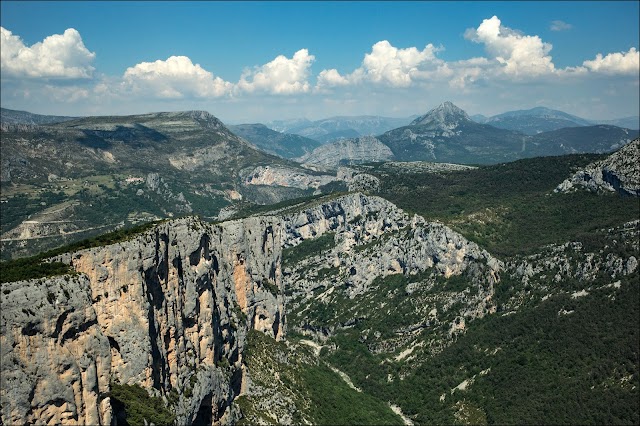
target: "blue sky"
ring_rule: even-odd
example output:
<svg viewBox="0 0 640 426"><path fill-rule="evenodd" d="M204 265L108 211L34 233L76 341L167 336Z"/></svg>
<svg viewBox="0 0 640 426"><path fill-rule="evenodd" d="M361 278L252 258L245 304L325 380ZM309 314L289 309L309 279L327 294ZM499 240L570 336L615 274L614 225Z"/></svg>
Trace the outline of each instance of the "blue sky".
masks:
<svg viewBox="0 0 640 426"><path fill-rule="evenodd" d="M336 115L370 114L400 116L422 113L445 100L451 100L471 113L491 114L541 105L560 109L588 118L613 118L638 114L638 78L639 2L165 2L20 2L3 0L1 4L2 48L2 106L42 113L79 115L140 113L163 110L204 109L229 122L250 122L306 116L313 119Z"/></svg>

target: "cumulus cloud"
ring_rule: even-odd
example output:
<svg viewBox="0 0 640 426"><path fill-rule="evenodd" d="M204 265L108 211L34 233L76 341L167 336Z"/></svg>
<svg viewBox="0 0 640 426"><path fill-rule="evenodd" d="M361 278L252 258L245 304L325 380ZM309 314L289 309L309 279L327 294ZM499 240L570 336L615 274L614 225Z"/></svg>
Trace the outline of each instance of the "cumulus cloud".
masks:
<svg viewBox="0 0 640 426"><path fill-rule="evenodd" d="M239 90L247 92L265 92L273 94L292 94L308 92L310 90L310 86L307 80L310 73L310 68L312 63L315 59L315 55L310 55L308 49L301 49L296 52L290 60L282 54L266 64L244 72L237 85Z"/></svg>
<svg viewBox="0 0 640 426"><path fill-rule="evenodd" d="M429 44L421 51L415 47L404 48L397 48L386 40L382 40L373 45L371 52L366 54L360 67L350 74L343 76L335 69L323 70L318 77L318 87L333 87L365 81L376 83L382 83L392 87L409 87L413 82L422 78L426 75L427 69L436 67L444 63L434 55L441 49Z"/></svg>
<svg viewBox="0 0 640 426"><path fill-rule="evenodd" d="M154 62L143 62L127 69L123 75L124 87L135 92L141 91L156 97L174 99L186 97L205 98L221 97L231 92L233 85L218 77L214 77L212 73L204 69L198 64L193 64L190 58L183 56L172 56L165 60L158 60Z"/></svg>
<svg viewBox="0 0 640 426"><path fill-rule="evenodd" d="M318 80L317 85L323 87L329 87L344 86L350 83L349 79L343 76L335 69L330 69L328 70L324 70L319 73L317 80Z"/></svg>
<svg viewBox="0 0 640 426"><path fill-rule="evenodd" d="M550 27L549 27L551 31L559 32L562 31L566 31L572 29L573 27L572 25L561 20L555 20L551 22Z"/></svg>
<svg viewBox="0 0 640 426"><path fill-rule="evenodd" d="M549 53L552 48L551 44L543 42L539 36L529 36L501 25L501 21L496 15L491 18L484 20L477 29L470 29L465 32L465 38L475 42L484 44L487 53L502 66L504 73L513 76L535 76L554 72L555 68Z"/></svg>
<svg viewBox="0 0 640 426"><path fill-rule="evenodd" d="M599 53L597 54L595 59L591 60L587 60L583 62L583 66L593 72L607 74L625 74L638 75L640 68L640 53L633 46L628 52L622 52L610 53L605 56Z"/></svg>
<svg viewBox="0 0 640 426"><path fill-rule="evenodd" d="M20 38L7 29L0 27L0 60L3 76L28 78L83 79L91 78L94 70L91 64L96 55L86 48L78 31L72 28L67 29L63 34L55 34L47 37L41 42L35 43L30 47L26 46Z"/></svg>

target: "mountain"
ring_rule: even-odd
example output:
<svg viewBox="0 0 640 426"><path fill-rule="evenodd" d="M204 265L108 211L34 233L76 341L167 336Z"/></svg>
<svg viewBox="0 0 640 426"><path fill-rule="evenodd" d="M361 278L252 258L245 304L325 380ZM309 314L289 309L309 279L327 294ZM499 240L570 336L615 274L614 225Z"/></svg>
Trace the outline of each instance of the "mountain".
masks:
<svg viewBox="0 0 640 426"><path fill-rule="evenodd" d="M369 136L352 139L341 140L321 146L299 158L296 160L302 163L314 164L332 167L347 164L354 164L370 162L386 161L393 158L393 154L389 148L377 139Z"/></svg>
<svg viewBox="0 0 640 426"><path fill-rule="evenodd" d="M263 151L285 158L292 158L301 156L311 151L322 144L314 140L297 135L275 131L261 124L241 124L228 126L230 130L237 135L245 139Z"/></svg>
<svg viewBox="0 0 640 426"><path fill-rule="evenodd" d="M229 130L214 116L204 110L124 116L88 117L42 126L3 124L1 152L2 216L2 257L23 255L121 227L152 220L187 214L198 214L208 217L216 217L221 209L240 200L258 202L277 202L322 191L321 185L337 178L316 171L303 168L298 164L257 150ZM272 166L279 177L274 180L251 179L263 166ZM301 178L311 186L287 185Z"/></svg>
<svg viewBox="0 0 640 426"><path fill-rule="evenodd" d="M476 114L469 117L474 121L478 123L483 124L487 121L488 117L485 116L481 114Z"/></svg>
<svg viewBox="0 0 640 426"><path fill-rule="evenodd" d="M594 124L589 121L563 112L542 107L537 107L527 110L520 110L508 112L487 118L484 123L496 127L520 132L529 135L534 135L540 133L567 127L588 126Z"/></svg>
<svg viewBox="0 0 640 426"><path fill-rule="evenodd" d="M601 120L594 123L595 124L600 124L611 125L626 128L637 130L640 129L640 117L636 116L632 116L623 118L610 120Z"/></svg>
<svg viewBox="0 0 640 426"><path fill-rule="evenodd" d="M555 192L567 192L581 186L595 192L602 190L607 191L617 192L623 195L636 196L640 196L640 164L638 160L640 159L640 139L635 139L605 159L587 165L584 169L577 172L570 178L565 180L556 188Z"/></svg>
<svg viewBox="0 0 640 426"><path fill-rule="evenodd" d="M0 108L0 123L11 124L25 124L29 125L48 124L76 119L77 117L58 116L34 114L29 112Z"/></svg>
<svg viewBox="0 0 640 426"><path fill-rule="evenodd" d="M557 110L541 107L536 107L531 109L511 111L489 117L478 114L471 117L474 121L483 124L489 124L495 127L516 131L529 135L535 135L539 133L555 130L567 127L589 126L601 124L610 125L637 130L640 126L640 121L639 117L629 117L612 120L588 120Z"/></svg>
<svg viewBox="0 0 640 426"><path fill-rule="evenodd" d="M303 121L302 124L294 125L286 128L286 132L300 135L325 143L342 138L352 138L360 136L368 136L380 134L386 131L406 124L411 121L411 118L395 118L376 116L339 116L310 122ZM283 127L275 125L279 128Z"/></svg>
<svg viewBox="0 0 640 426"><path fill-rule="evenodd" d="M497 128L492 125L476 123L462 110L448 101L413 121L410 125L389 131L377 138L392 149L395 159L406 161L418 160L473 164L489 164L530 157L592 152L597 153L609 152L618 148L637 137L638 131L603 125L596 125L566 128L540 133L532 136L511 130Z"/></svg>
<svg viewBox="0 0 640 426"><path fill-rule="evenodd" d="M608 153L618 149L638 137L638 131L606 125L594 125L589 126L565 128L543 133L529 137L526 141L523 151L526 157L552 155L560 155L574 153Z"/></svg>
<svg viewBox="0 0 640 426"><path fill-rule="evenodd" d="M379 136L379 140L390 148L397 160L404 161L412 161L416 160L463 163L489 163L512 160L518 158L523 141L523 135L507 130L475 122L462 110L450 102L446 102L412 121L409 125L391 130Z"/></svg>
<svg viewBox="0 0 640 426"><path fill-rule="evenodd" d="M169 220L127 233L119 232L38 257L1 264L2 306L0 321L2 336L3 424L75 422L93 424L225 424L280 422L284 424L543 424L556 423L637 424L640 419L639 339L640 333L637 199L606 192L596 194L581 190L566 194L552 193L559 180L607 156L595 153L527 159L476 168L417 167L400 163L353 166L351 170L376 176L382 185L372 193L331 194L298 201L215 224L192 216Z"/></svg>
<svg viewBox="0 0 640 426"><path fill-rule="evenodd" d="M284 133L289 133L291 129L302 127L310 125L312 121L305 118L298 118L300 119L277 120L271 121L266 123L266 126L276 131Z"/></svg>

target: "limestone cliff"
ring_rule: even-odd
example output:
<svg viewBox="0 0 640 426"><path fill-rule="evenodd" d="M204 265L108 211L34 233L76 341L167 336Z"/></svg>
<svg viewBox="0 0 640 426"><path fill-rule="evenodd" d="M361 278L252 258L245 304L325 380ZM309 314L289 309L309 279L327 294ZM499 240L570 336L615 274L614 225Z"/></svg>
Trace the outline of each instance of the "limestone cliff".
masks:
<svg viewBox="0 0 640 426"><path fill-rule="evenodd" d="M159 397L175 388L181 397L174 408L178 424L190 424L199 413L215 422L228 423L235 419L229 403L242 391L242 354L247 330L254 328L280 340L285 331L284 302L280 292L281 278L279 263L282 235L278 218L250 218L214 226L187 218L164 223L130 241L63 255L62 260L69 262L80 275L3 284L1 336L2 350L2 419L5 424L27 423L110 424L114 416L108 396L111 381L141 385Z"/></svg>

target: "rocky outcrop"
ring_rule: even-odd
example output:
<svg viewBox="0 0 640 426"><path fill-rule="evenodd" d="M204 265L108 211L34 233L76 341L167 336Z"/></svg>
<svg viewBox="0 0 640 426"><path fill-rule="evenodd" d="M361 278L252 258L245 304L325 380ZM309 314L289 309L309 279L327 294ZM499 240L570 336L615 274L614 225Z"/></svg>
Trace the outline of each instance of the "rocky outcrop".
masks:
<svg viewBox="0 0 640 426"><path fill-rule="evenodd" d="M369 136L364 136L359 138L342 140L318 147L310 153L303 156L297 160L303 163L309 163L335 167L343 163L350 164L355 164L368 162L385 161L392 159L393 155L389 147L380 142L377 138Z"/></svg>
<svg viewBox="0 0 640 426"><path fill-rule="evenodd" d="M216 422L233 422L232 399L241 392L243 341L248 329L256 329L280 340L285 332L285 317L279 261L283 233L279 220L272 217L244 219L211 226L190 218L167 222L129 241L63 255L59 259L71 264L81 275L16 283L3 284L2 337L2 419L5 424L26 423L109 424L114 415L108 395L110 380L128 384L140 384L156 396L166 395L174 388L180 396L174 408L178 424L190 424L202 409Z"/></svg>
<svg viewBox="0 0 640 426"><path fill-rule="evenodd" d="M605 159L588 165L585 169L577 172L570 178L562 182L553 192L567 192L573 190L579 186L584 187L593 192L603 191L617 192L624 195L636 196L640 196L640 139L635 139Z"/></svg>
<svg viewBox="0 0 640 426"><path fill-rule="evenodd" d="M477 275L481 289L478 296L491 310L491 300L494 284L499 281L499 273L502 267L501 262L476 245L442 224L428 222L416 215L412 217L385 199L353 193L285 217L286 232L284 242L286 247L296 246L306 240L317 237L333 231L335 244L332 249L312 256L299 262L292 270L286 270L285 281L296 293L312 295L311 290L323 282L330 287L334 285L344 285L348 296L352 298L367 291L375 279L394 274L414 275L430 270L445 278L461 274L466 271ZM305 273L312 266L316 268L335 268L336 274L345 279L336 281L334 276L318 279L318 275ZM481 309L476 314L483 315Z"/></svg>
<svg viewBox="0 0 640 426"><path fill-rule="evenodd" d="M326 174L305 173L299 169L295 169L286 167L268 166L257 166L247 173L243 183L245 185L259 185L274 186L291 187L301 189L308 189L310 188L317 189L321 186L325 185L337 180L337 177Z"/></svg>

